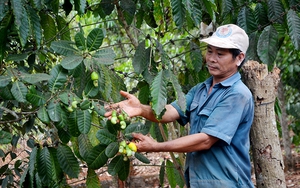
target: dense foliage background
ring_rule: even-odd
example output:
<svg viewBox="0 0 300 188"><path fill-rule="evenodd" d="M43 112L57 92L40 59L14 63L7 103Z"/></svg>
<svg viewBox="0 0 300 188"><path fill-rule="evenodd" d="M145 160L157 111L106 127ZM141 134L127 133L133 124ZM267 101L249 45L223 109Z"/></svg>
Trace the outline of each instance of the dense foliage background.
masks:
<svg viewBox="0 0 300 188"><path fill-rule="evenodd" d="M210 35L219 24L235 23L244 29L250 37L250 47L247 53L247 58L267 64L270 70L276 65L281 68L290 123L290 128L294 131L293 142L298 145L300 141L298 134L300 130L299 111L299 75L300 21L299 13L300 2L295 0L246 1L224 0L152 0L4 0L0 0L0 7L0 139L0 156L4 159L9 155L14 165L7 164L1 167L0 173L2 187L47 187L59 187L66 186L66 178L77 178L81 163L88 165L87 187L94 187L100 184L94 170L107 164L110 174L118 176L122 181L128 177L130 160L124 160L124 155L117 150L122 139L129 141L131 132L149 133L159 141L167 139L166 128L178 130L176 136L186 135L187 130L178 126L162 125L158 126L139 118L129 120L125 129L106 120L103 116L105 109L110 103L122 100L118 90L127 90L137 95L142 102L151 105L158 118L162 116L165 104L177 99L185 109L184 93L194 85L208 77L203 58L205 47L198 40ZM177 158L173 155L173 160L163 161L162 168L166 170L171 187L178 185L182 187L184 183L178 171L167 167L182 166L184 156ZM29 156L25 161L15 160L17 156L14 150L18 145L19 139L25 139L30 149L26 149ZM137 153L135 157L146 163L148 159ZM91 77L93 71L99 75L96 82Z"/></svg>

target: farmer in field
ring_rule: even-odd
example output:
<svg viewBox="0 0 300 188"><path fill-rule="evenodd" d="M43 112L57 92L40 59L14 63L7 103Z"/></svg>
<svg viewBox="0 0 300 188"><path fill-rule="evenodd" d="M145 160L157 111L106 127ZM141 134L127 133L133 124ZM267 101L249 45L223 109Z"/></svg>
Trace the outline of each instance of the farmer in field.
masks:
<svg viewBox="0 0 300 188"><path fill-rule="evenodd" d="M158 142L147 136L136 133L133 134L134 139L138 141L136 144L139 152L186 152L187 154L185 169L185 175L187 187L200 188L254 188L253 184L251 180L251 169L249 153L249 134L254 114L254 107L253 98L251 93L241 80L241 76L238 70L242 66L249 43L248 35L239 27L232 24L228 24L219 27L211 37L201 40L207 44L206 60L206 64L211 77L195 86L187 93L186 98L187 109L184 113L178 105L176 101L170 104L166 105L166 111L160 122L165 123L177 121L182 125L190 124L190 134L186 136L169 141L163 142ZM116 104L127 113L130 117L141 116L153 122L158 122L150 106L141 104L135 96L121 90L121 95L128 99ZM111 112L105 112L107 117L111 117Z"/></svg>

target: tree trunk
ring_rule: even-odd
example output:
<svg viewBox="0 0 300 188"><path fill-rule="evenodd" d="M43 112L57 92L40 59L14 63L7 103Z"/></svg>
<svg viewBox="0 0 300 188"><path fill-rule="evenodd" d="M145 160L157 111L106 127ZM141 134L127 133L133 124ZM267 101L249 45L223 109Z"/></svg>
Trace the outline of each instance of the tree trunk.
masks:
<svg viewBox="0 0 300 188"><path fill-rule="evenodd" d="M291 142L291 138L289 134L289 131L287 119L287 115L285 105L285 101L284 90L282 82L280 80L278 87L278 98L280 102L281 114L281 115L279 118L282 131L282 136L283 140L282 140L284 148L285 154L285 167L286 167L285 171L293 171L293 159L291 151L291 147L292 143Z"/></svg>
<svg viewBox="0 0 300 188"><path fill-rule="evenodd" d="M276 122L274 107L279 79L279 68L274 68L273 72L268 73L267 65L252 61L248 61L243 67L243 79L245 83L249 88L253 94L255 105L255 110L254 119L251 131L251 143L254 167L255 169L256 182L257 188L285 188L286 186L284 171L284 165Z"/></svg>

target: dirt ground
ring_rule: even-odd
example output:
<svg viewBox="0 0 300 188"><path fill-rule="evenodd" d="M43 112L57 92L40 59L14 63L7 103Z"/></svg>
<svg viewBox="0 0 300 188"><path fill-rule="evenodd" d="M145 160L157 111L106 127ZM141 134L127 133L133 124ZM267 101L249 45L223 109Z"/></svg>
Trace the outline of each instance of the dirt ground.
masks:
<svg viewBox="0 0 300 188"><path fill-rule="evenodd" d="M108 174L107 170L104 167L96 171L100 179L102 188L169 188L169 186L166 178L164 182L164 185L160 185L159 180L159 175L160 165L164 159L170 159L169 153L148 153L144 155L151 161L151 164L146 165L135 158L132 162L132 168L129 176L127 180L123 182L119 181L114 177ZM294 160L294 171L285 171L286 182L287 188L300 188L300 153L293 152ZM82 188L86 187L85 182L87 168L81 167L82 171L81 171L78 179L71 179L68 181L69 185L73 188ZM23 151L19 153L18 157L14 160L25 158L27 153ZM8 155L5 161L0 160L0 167L7 163L10 160ZM252 177L255 185L255 175L253 173ZM12 165L13 161L9 163Z"/></svg>

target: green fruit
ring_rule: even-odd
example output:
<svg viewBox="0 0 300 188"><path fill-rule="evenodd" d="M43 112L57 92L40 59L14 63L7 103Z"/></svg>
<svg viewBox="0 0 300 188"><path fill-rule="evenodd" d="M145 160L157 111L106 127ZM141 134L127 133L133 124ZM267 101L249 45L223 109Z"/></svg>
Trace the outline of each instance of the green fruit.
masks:
<svg viewBox="0 0 300 188"><path fill-rule="evenodd" d="M111 117L112 116L113 117L117 117L117 113L115 109L114 111L113 109Z"/></svg>
<svg viewBox="0 0 300 188"><path fill-rule="evenodd" d="M126 127L127 126L125 121L120 121L121 129L125 129Z"/></svg>
<svg viewBox="0 0 300 188"><path fill-rule="evenodd" d="M98 80L93 80L93 83L94 87L98 87Z"/></svg>
<svg viewBox="0 0 300 188"><path fill-rule="evenodd" d="M111 120L110 120L112 124L116 124L118 119L116 118L118 117L112 117Z"/></svg>
<svg viewBox="0 0 300 188"><path fill-rule="evenodd" d="M128 157L132 156L132 150L128 149L127 151L126 149L126 153Z"/></svg>
<svg viewBox="0 0 300 188"><path fill-rule="evenodd" d="M128 157L126 156L124 156L123 159L124 161L128 161Z"/></svg>
<svg viewBox="0 0 300 188"><path fill-rule="evenodd" d="M93 71L91 75L91 79L94 80L98 80L99 76L97 72Z"/></svg>
<svg viewBox="0 0 300 188"><path fill-rule="evenodd" d="M71 104L74 109L78 107L77 106L78 102L75 100L71 102L73 103Z"/></svg>
<svg viewBox="0 0 300 188"><path fill-rule="evenodd" d="M123 147L126 147L126 141L124 140L122 141L121 141L119 145Z"/></svg>
<svg viewBox="0 0 300 188"><path fill-rule="evenodd" d="M68 106L67 109L69 112L73 112L73 110L72 106Z"/></svg>
<svg viewBox="0 0 300 188"><path fill-rule="evenodd" d="M118 117L118 118L120 121L124 121L124 117L121 113Z"/></svg>

